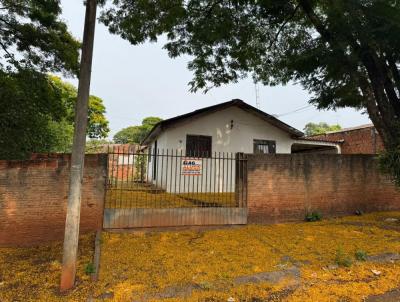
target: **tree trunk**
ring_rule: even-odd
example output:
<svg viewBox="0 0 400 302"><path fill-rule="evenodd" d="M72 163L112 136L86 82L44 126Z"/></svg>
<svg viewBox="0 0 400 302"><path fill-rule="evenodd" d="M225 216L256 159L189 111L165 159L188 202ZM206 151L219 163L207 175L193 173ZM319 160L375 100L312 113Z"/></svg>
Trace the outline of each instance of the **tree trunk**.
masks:
<svg viewBox="0 0 400 302"><path fill-rule="evenodd" d="M351 76L356 80L365 99L365 105L369 115L374 125L380 134L385 147L387 150L395 148L400 145L400 137L399 133L400 129L400 104L395 90L396 84L396 80L399 74L396 64L392 61L391 69L381 60L375 50L368 45L362 45L351 36L346 34L342 37L345 42L342 42L332 34L314 11L311 0L297 0L300 6L311 23L324 40L333 48L345 50L349 46L353 49L363 66L353 68L352 64L348 60L344 51L343 56L344 63L348 65ZM359 71L360 67L365 70Z"/></svg>
<svg viewBox="0 0 400 302"><path fill-rule="evenodd" d="M400 112L399 107L400 103L395 91L395 83L393 83L389 74L391 73L388 67L379 60L378 56L374 50L368 47L361 53L360 58L367 70L369 79L364 86L368 85L373 93L371 96L366 99L367 107L370 117L379 133L387 150L395 148L400 144L399 125ZM368 107L373 104L377 106L378 112L374 119Z"/></svg>
<svg viewBox="0 0 400 302"><path fill-rule="evenodd" d="M78 246L81 200L81 192L83 173L85 150L88 109L88 103L90 87L91 70L92 62L94 37L96 17L97 0L86 0L86 9L82 49L78 90L77 101L75 109L75 125L71 159L70 180L67 210L63 251L63 260L60 290L63 291L73 288L75 282L77 250Z"/></svg>

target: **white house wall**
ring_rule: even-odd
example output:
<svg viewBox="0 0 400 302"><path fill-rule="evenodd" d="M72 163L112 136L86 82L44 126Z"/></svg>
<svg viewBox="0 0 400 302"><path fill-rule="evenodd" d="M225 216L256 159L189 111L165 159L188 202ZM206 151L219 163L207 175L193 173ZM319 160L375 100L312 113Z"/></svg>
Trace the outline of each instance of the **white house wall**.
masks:
<svg viewBox="0 0 400 302"><path fill-rule="evenodd" d="M253 153L253 139L276 141L276 153L290 153L293 140L288 133L269 124L260 118L236 107L231 107L226 109L178 123L162 132L157 139L158 154L164 154L164 161L160 155L157 161L158 169L157 178L152 182L170 192L180 191L191 192L235 192L235 160L221 159L203 159L203 167L202 176L185 176L180 173L180 162L169 156L168 164L165 156L168 149L168 155L172 152L185 155L186 141L186 135L204 135L212 137L212 157L229 157L234 159L236 152ZM154 163L152 162L149 169L149 179L152 179L153 171L152 167ZM154 153L154 141L151 146Z"/></svg>
<svg viewBox="0 0 400 302"><path fill-rule="evenodd" d="M260 118L237 107L231 107L226 109L208 114L204 116L194 118L178 123L162 132L157 139L159 149L172 149L185 150L187 134L212 136L212 152L236 152L253 153L253 139L272 140L276 140L276 153L291 153L291 145L293 141L288 133L269 124ZM231 121L233 121L233 126L231 130Z"/></svg>

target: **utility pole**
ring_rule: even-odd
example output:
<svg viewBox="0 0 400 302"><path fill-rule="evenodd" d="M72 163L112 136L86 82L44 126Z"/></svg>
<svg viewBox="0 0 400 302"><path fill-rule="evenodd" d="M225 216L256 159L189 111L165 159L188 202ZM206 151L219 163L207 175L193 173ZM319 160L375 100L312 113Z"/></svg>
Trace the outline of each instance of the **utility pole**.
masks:
<svg viewBox="0 0 400 302"><path fill-rule="evenodd" d="M62 272L60 286L60 291L65 291L72 288L75 282L77 253L79 236L80 213L81 203L81 192L83 173L85 150L87 122L88 108L93 50L96 16L97 0L86 0L86 8L82 47L78 91L77 100L75 110L75 119L74 134L71 158L68 201L66 219L63 254Z"/></svg>

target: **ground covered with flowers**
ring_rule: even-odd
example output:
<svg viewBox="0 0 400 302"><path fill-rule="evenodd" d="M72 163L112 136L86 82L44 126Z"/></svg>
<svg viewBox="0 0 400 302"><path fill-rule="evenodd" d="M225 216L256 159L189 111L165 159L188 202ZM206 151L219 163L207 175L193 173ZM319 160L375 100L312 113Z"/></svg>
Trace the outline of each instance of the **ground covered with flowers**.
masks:
<svg viewBox="0 0 400 302"><path fill-rule="evenodd" d="M91 283L87 274L93 254L93 235L81 238L78 283L76 289L64 296L58 293L59 271L61 256L61 243L36 248L14 249L0 249L0 301L88 301L144 301L322 301L381 301L378 296L387 293L395 295L400 286L400 212L385 212L311 222L281 224L262 226L258 225L198 231L193 230L160 232L103 233L102 242L100 275L98 283Z"/></svg>

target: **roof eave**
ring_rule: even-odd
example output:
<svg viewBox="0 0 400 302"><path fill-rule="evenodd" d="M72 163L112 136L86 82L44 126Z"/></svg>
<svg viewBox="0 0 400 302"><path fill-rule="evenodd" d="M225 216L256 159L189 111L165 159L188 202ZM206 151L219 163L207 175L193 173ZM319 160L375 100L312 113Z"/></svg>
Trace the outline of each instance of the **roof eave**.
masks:
<svg viewBox="0 0 400 302"><path fill-rule="evenodd" d="M141 145L147 145L151 142L158 136L161 131L162 127L161 122L160 122L156 124L143 140L142 139Z"/></svg>
<svg viewBox="0 0 400 302"><path fill-rule="evenodd" d="M144 138L141 144L148 144L156 138L160 133L166 129L172 124L177 122L191 117L195 115L199 115L206 114L211 111L216 111L225 109L232 106L236 106L246 111L250 111L260 118L281 130L288 133L296 138L303 137L304 133L278 119L272 115L270 115L250 105L239 99L233 99L233 100L208 107L203 108L181 115L162 121L155 125L148 135Z"/></svg>

